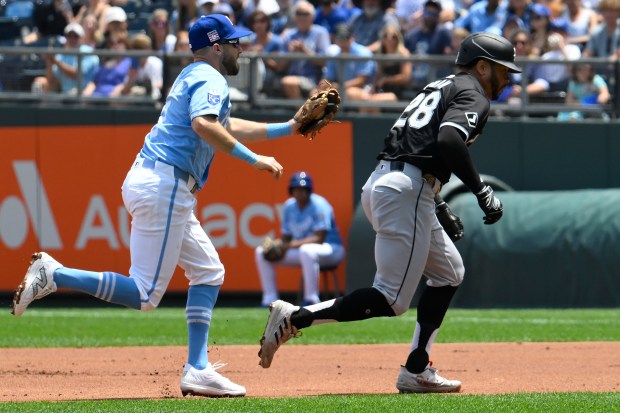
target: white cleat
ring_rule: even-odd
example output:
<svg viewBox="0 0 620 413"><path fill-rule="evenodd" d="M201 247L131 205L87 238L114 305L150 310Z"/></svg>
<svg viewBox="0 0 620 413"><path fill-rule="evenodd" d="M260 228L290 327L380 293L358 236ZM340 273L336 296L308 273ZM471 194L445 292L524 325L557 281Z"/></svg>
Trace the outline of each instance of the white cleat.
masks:
<svg viewBox="0 0 620 413"><path fill-rule="evenodd" d="M437 374L437 370L429 364L424 371L418 374L411 373L403 366L401 366L396 386L400 393L433 393L458 392L461 387L461 382L457 380L449 380Z"/></svg>
<svg viewBox="0 0 620 413"><path fill-rule="evenodd" d="M15 291L12 303L12 314L16 316L21 316L30 304L35 300L40 299L57 290L57 287L54 281L54 272L63 266L45 252L38 252L33 254L30 262L30 266L22 282Z"/></svg>
<svg viewBox="0 0 620 413"><path fill-rule="evenodd" d="M216 370L224 366L224 363L216 362L213 366L210 362L204 370L198 370L188 364L185 365L180 385L181 391L183 396L189 395L193 395L211 397L241 397L246 395L246 388L235 383L218 373Z"/></svg>
<svg viewBox="0 0 620 413"><path fill-rule="evenodd" d="M270 305L270 314L264 331L263 336L260 340L261 347L258 354L260 358L259 365L265 368L269 368L271 364L276 351L283 344L290 339L298 336L298 330L290 324L290 315L301 308L281 300L277 300Z"/></svg>

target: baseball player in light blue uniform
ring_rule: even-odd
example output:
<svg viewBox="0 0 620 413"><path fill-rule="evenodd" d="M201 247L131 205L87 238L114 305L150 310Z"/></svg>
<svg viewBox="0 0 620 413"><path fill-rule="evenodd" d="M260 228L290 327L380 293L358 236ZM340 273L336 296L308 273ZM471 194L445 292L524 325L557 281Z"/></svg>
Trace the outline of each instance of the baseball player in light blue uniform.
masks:
<svg viewBox="0 0 620 413"><path fill-rule="evenodd" d="M318 287L321 266L334 266L341 262L344 257L344 249L339 231L335 221L333 208L325 198L313 192L314 185L311 177L305 172L298 172L291 177L288 189L291 196L284 204L281 230L283 246L286 252L283 258L276 262L270 262L263 256L263 246L258 246L255 251L255 257L263 291L262 306L268 306L279 298L276 286L275 266L301 267L304 281L304 306L320 302Z"/></svg>
<svg viewBox="0 0 620 413"><path fill-rule="evenodd" d="M241 53L239 38L250 35L251 31L237 28L223 15L215 14L199 18L188 33L195 60L183 70L174 83L157 123L147 135L142 149L134 161L122 187L123 201L132 218L130 243L131 265L129 277L111 272L94 272L67 268L44 252L35 253L25 277L15 294L12 306L14 315L21 316L31 302L62 288L83 292L106 301L145 311L152 310L158 306L177 265L183 269L189 282L186 316L188 327L188 358L181 381L181 393L208 396L244 396L247 390L216 372L222 363L210 364L207 352L209 328L214 305L224 278L224 268L214 247L193 212L196 202L194 192L204 187L216 150L248 162L258 170L270 172L278 179L284 169L274 158L255 154L239 141L255 141L292 135L300 126L292 119L287 122L267 124L232 117L228 87L224 75L237 75L239 70L237 59Z"/></svg>

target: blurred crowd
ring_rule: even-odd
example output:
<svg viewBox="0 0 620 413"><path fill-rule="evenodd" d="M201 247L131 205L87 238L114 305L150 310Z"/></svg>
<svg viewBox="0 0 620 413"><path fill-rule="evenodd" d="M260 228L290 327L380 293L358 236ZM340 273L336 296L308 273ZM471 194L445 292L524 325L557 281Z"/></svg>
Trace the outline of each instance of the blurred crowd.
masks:
<svg viewBox="0 0 620 413"><path fill-rule="evenodd" d="M90 52L98 50L123 51L130 50L189 53L188 30L197 17L213 13L225 14L234 24L251 29L256 34L243 40L243 50L270 54L293 53L307 55L313 59L262 59L260 67L260 92L266 96L297 99L307 96L323 78L335 83L350 100L370 102L358 110L371 112L381 110L375 103L408 100L423 86L437 77L454 71L450 63L439 65L416 61L416 57L454 56L462 40L472 32L487 31L503 35L515 45L517 58L527 58L541 62L526 65L523 77L517 74L499 99L501 103L518 104L525 96L532 102L549 100L582 105L605 105L613 101L615 82L615 64L620 54L620 0L439 0L31 0L0 0L0 46L42 46ZM40 57L40 71L27 87L34 93L61 93L103 97L148 96L156 100L165 96L164 74L168 63L176 73L191 60L187 58L163 62L158 56L130 58L126 54L82 57L78 68L78 56L57 51ZM18 90L25 85L14 86L6 73L0 77L4 90ZM596 65L579 63L581 57L605 58L608 63ZM368 57L342 63L331 56ZM572 119L584 115L569 109L561 118ZM374 57L394 56L411 59L391 61ZM7 57L0 64L7 64Z"/></svg>

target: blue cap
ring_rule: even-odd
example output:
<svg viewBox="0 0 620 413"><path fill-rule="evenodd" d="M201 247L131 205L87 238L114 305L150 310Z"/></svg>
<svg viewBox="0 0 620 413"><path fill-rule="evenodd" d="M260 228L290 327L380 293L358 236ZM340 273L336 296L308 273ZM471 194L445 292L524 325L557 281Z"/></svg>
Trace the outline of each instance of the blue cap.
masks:
<svg viewBox="0 0 620 413"><path fill-rule="evenodd" d="M532 5L531 6L530 11L538 15L545 17L551 17L551 12L549 8L545 5L540 3L536 3Z"/></svg>
<svg viewBox="0 0 620 413"><path fill-rule="evenodd" d="M557 30L561 31L568 32L569 28L569 23L567 19L563 18L555 18L557 19L553 19L550 23L549 29L552 30Z"/></svg>
<svg viewBox="0 0 620 413"><path fill-rule="evenodd" d="M194 51L211 46L216 43L220 43L223 40L232 40L251 35L253 32L249 30L235 27L227 16L220 14L212 14L207 16L201 16L192 26L189 31L190 49Z"/></svg>

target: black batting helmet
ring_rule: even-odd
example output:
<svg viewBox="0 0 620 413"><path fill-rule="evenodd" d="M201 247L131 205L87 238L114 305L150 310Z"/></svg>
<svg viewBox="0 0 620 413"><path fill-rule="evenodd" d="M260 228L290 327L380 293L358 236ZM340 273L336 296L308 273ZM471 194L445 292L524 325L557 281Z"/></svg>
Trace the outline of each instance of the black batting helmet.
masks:
<svg viewBox="0 0 620 413"><path fill-rule="evenodd" d="M508 68L510 73L519 73L523 70L514 64L515 50L512 44L506 39L501 36L492 33L484 32L478 32L468 36L462 42L456 58L456 65L463 66L467 66L471 63L480 58L498 63Z"/></svg>

